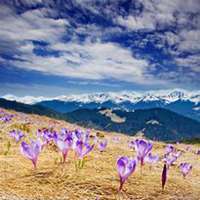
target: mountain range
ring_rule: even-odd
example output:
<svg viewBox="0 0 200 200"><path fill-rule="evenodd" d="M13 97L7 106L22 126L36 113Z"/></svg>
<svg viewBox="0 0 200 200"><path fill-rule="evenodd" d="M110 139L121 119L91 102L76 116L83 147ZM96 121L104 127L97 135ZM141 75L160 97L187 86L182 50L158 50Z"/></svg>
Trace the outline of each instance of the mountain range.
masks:
<svg viewBox="0 0 200 200"><path fill-rule="evenodd" d="M148 138L153 140L170 141L177 141L190 139L195 138L200 138L200 122L194 120L183 116L169 110L161 108L154 108L150 109L141 109L130 112L120 110L100 109L82 109L74 111L70 113L65 114L70 122L79 124L79 125L91 128L107 131L118 132L130 135L134 135L141 134Z"/></svg>
<svg viewBox="0 0 200 200"><path fill-rule="evenodd" d="M97 109L106 108L114 110L133 111L139 109L162 108L167 109L190 118L200 121L200 91L191 92L178 89L180 90L173 90L153 91L144 93L134 92L124 91L126 92L115 92L87 94L75 95L60 96L52 98L40 97L33 97L29 96L23 97L18 97L11 95L6 95L2 97L8 100L15 100L15 101L33 105L40 105L58 112L64 113L71 112L81 109Z"/></svg>

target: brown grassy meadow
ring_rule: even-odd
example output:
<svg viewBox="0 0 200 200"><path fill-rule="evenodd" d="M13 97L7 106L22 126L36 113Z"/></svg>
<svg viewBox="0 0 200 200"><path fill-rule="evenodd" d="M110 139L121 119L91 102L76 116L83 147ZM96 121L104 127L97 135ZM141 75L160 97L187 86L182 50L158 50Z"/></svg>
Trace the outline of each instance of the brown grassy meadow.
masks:
<svg viewBox="0 0 200 200"><path fill-rule="evenodd" d="M113 200L117 199L132 200L173 200L177 199L182 200L200 200L200 156L196 155L192 152L186 152L180 157L175 166L171 167L168 176L168 180L164 192L161 188L161 176L163 164L161 161L154 165L150 170L150 166L146 164L141 176L139 166L136 170L129 178L125 184L122 192L118 193L119 180L116 169L116 160L121 155L134 156L135 152L128 147L128 140L135 138L113 133L103 133L109 141L106 151L101 153L96 148L87 156L84 168L76 172L74 158L74 154L71 150L65 164L60 163L60 155L53 146L49 146L43 150L39 157L37 170L33 170L31 162L23 157L20 152L18 144L11 140L7 133L14 128L24 129L28 138L34 135L37 128L48 127L52 127L56 130L60 130L63 126L72 129L78 126L62 121L58 121L45 117L34 115L29 115L8 111L17 115L10 123L0 123L0 200L36 200L50 200L48 199L57 200ZM179 171L178 166L183 161L190 162L193 166L192 172L184 180ZM153 153L157 153L161 156L163 154L165 144L160 142L154 142ZM185 152L186 144L177 144L177 148ZM11 146L7 155L4 155L8 145L8 141L11 141ZM120 142L116 143L111 139L115 136L120 137ZM198 150L198 146L193 145L191 149ZM92 135L98 131L92 130Z"/></svg>

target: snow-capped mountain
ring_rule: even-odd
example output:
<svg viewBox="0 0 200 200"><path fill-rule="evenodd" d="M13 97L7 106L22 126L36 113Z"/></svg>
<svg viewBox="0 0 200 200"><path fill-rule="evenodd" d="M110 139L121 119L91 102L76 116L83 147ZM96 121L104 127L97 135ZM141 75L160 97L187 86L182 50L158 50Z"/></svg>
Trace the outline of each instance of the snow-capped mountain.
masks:
<svg viewBox="0 0 200 200"><path fill-rule="evenodd" d="M30 96L18 97L10 94L2 96L2 98L9 100L14 100L18 102L29 104L34 104L42 101L57 100L63 101L66 102L72 102L91 103L93 102L98 103L102 103L107 101L111 101L114 103L120 103L128 101L132 103L136 103L142 101L146 102L155 101L162 101L166 103L166 104L177 101L178 100L182 100L186 101L188 100L195 103L199 103L200 101L200 91L191 92L184 90L157 90L159 91L141 92L136 92L128 91L118 92L96 93L87 94L71 95L65 95L54 97L45 97L41 96L37 97Z"/></svg>
<svg viewBox="0 0 200 200"><path fill-rule="evenodd" d="M80 102L85 103L92 103L90 102L102 103L107 101L111 101L115 103L121 103L127 101L134 103L136 103L140 101L146 101L144 102L153 101L163 101L167 104L168 103L174 102L178 100L188 100L196 103L200 102L200 91L192 92L178 90L170 91L166 90L168 91L157 91L145 92L143 93L126 91L122 92L117 92L99 93L89 94L77 95L73 95L56 97L55 99L65 101L67 102L72 101Z"/></svg>
<svg viewBox="0 0 200 200"><path fill-rule="evenodd" d="M14 100L18 102L29 104L38 104L62 113L71 112L76 110L85 108L90 109L103 108L107 108L115 110L117 109L129 111L133 111L137 109L162 108L168 109L200 121L200 109L198 109L200 106L200 91L191 91L193 92L177 89L179 90L165 90L142 92L138 92L128 91L118 92L96 93L89 94L69 95L65 95L54 97L49 98L43 97L34 97L28 96L22 97L18 97L11 95L6 95L1 98L9 100Z"/></svg>

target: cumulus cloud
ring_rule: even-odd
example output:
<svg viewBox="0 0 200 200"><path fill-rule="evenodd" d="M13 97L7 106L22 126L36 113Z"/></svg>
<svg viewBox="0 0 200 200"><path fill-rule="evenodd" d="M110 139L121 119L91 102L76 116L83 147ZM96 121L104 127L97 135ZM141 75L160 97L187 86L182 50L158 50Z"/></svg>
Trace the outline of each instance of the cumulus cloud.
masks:
<svg viewBox="0 0 200 200"><path fill-rule="evenodd" d="M9 62L18 67L27 69L40 71L46 73L76 78L99 80L110 79L110 78L123 81L144 83L153 80L148 80L145 75L148 71L150 67L147 61L143 59L137 59L133 57L132 52L117 45L112 43L102 43L98 42L96 43L86 42L81 44L73 42L66 43L56 43L49 46L49 49L54 50L61 52L59 56L46 56L46 57L35 55L33 52L34 45L29 43L21 47L20 50L23 54L19 57L23 60L13 60Z"/></svg>
<svg viewBox="0 0 200 200"><path fill-rule="evenodd" d="M0 13L1 18L0 21L0 42L1 40L0 51L2 52L12 49L13 52L22 45L28 40L45 41L49 43L53 43L59 41L65 32L68 21L65 19L53 19L45 17L42 10L38 9L25 12L19 15L12 9L6 6L1 6Z"/></svg>
<svg viewBox="0 0 200 200"><path fill-rule="evenodd" d="M197 0L189 0L185 1L179 0L168 1L162 0L141 0L137 1L140 2L143 7L142 11L138 14L134 10L127 16L119 16L113 20L117 23L129 29L130 30L147 30L145 31L164 29L168 26L177 26L184 28L185 25L192 25L196 26L199 22L199 16L195 14L200 13L200 2ZM192 15L192 20L191 18Z"/></svg>
<svg viewBox="0 0 200 200"><path fill-rule="evenodd" d="M181 31L179 35L180 39L180 42L178 46L179 51L188 51L192 52L199 51L200 49L200 44L199 40L200 36L200 29L196 30L196 29L192 30L185 30Z"/></svg>
<svg viewBox="0 0 200 200"><path fill-rule="evenodd" d="M90 80L98 82L110 79L132 83L137 83L142 85L155 84L166 84L166 82L180 82L180 75L184 81L197 80L194 73L199 73L200 31L200 4L199 0L189 0L185 1L179 0L170 1L162 0L139 0L133 1L127 6L123 5L127 3L126 1L106 0L102 1L96 0L77 0L61 5L59 1L43 1L39 0L33 1L21 0L10 1L2 0L3 4L0 4L0 63L7 64L21 69L32 70L47 74L72 78ZM46 45L36 45L35 42L44 42ZM19 7L24 7L19 12ZM44 53L40 54L41 49ZM38 49L39 53L35 53Z"/></svg>
<svg viewBox="0 0 200 200"><path fill-rule="evenodd" d="M177 58L176 57L176 62L178 66L185 68L192 69L192 71L200 74L200 56L198 55L191 55L186 57L180 58L181 57Z"/></svg>
<svg viewBox="0 0 200 200"><path fill-rule="evenodd" d="M175 21L175 18L173 14L176 4L172 1L151 1L146 0L142 1L138 1L142 3L143 7L143 11L138 15L131 15L131 14L127 17L123 17L119 16L116 20L119 24L124 26L131 30L139 30L144 29L148 31L150 30L154 30L160 26L165 25L169 25Z"/></svg>
<svg viewBox="0 0 200 200"><path fill-rule="evenodd" d="M61 42L69 23L66 19L57 19L47 18L44 14L42 9L29 10L19 15L15 13L12 9L5 7L5 10L0 15L5 17L0 22L0 26L5 27L0 30L0 37L9 45L17 44L12 48L16 48L17 53L13 55L14 59L6 61L11 65L28 70L34 70L49 74L69 77L72 78L77 78L95 80L113 79L123 81L145 84L152 82L152 77L147 73L150 68L148 61L143 59L135 58L131 51L120 46L120 45L110 42L105 43L98 41L93 42L89 39L84 42L80 43L75 39L69 42ZM32 41L44 41L48 43L48 46L46 50L55 50L59 52L59 56L53 56L55 55L48 56L36 55L34 52L35 46ZM83 32L80 30L86 30L85 26L76 28L75 32ZM1 46L4 52L5 46Z"/></svg>

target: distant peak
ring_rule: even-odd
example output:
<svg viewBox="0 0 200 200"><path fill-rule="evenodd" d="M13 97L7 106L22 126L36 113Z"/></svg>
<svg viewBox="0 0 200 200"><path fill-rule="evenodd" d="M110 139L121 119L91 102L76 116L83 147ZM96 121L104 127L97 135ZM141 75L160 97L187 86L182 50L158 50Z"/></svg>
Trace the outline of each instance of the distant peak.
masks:
<svg viewBox="0 0 200 200"><path fill-rule="evenodd" d="M185 90L179 89L175 89L173 90L161 90L145 92L126 91L118 92L113 92L82 94L70 95L66 95L58 96L53 98L45 97L41 96L37 97L30 96L18 97L14 95L9 94L2 97L8 100L13 100L24 103L31 104L32 104L47 100L58 100L66 102L74 102L89 103L93 102L98 103L103 103L109 101L116 103L120 103L128 101L128 102L132 103L136 103L140 101L161 101L167 103L173 102L179 100L184 100L182 101L188 100L193 102L198 103L200 102L200 91L196 91L190 92Z"/></svg>

